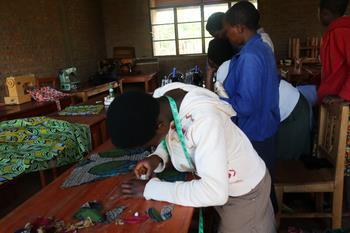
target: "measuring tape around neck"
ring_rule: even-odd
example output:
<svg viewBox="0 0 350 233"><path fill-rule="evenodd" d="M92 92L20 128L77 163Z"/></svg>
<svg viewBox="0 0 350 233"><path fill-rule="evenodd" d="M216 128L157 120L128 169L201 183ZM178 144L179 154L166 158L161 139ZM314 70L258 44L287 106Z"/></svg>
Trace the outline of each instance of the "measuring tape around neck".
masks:
<svg viewBox="0 0 350 233"><path fill-rule="evenodd" d="M193 169L193 171L195 171L195 167L191 159L188 151L185 144L185 137L182 130L182 125L180 119L178 110L176 102L173 98L169 96L164 96L168 99L171 109L175 125L175 128L182 147L183 151L191 169ZM200 233L204 233L204 226L203 211L200 207L198 232ZM168 151L167 146L165 139L162 142L164 148Z"/></svg>

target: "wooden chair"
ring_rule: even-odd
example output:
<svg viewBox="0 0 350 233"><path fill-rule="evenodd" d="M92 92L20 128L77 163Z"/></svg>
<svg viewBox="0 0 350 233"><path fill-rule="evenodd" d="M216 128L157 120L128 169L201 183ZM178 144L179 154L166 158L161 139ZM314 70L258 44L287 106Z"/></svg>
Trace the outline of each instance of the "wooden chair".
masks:
<svg viewBox="0 0 350 233"><path fill-rule="evenodd" d="M333 165L332 168L325 168L314 170L310 170L305 167L302 161L281 161L277 162L275 178L275 188L279 207L279 211L276 215L277 224L281 218L332 218L332 228L340 228L342 219L342 211L344 172L345 155L347 131L349 119L349 108L348 103L343 103L339 102L332 104L322 104L320 111L319 131L318 142L318 152L319 156L325 158ZM300 213L286 214L282 213L283 197L283 193L312 193L321 194L326 192L332 193L332 206L331 213L323 212L322 208L316 208L317 211L313 213Z"/></svg>
<svg viewBox="0 0 350 233"><path fill-rule="evenodd" d="M57 89L59 85L58 84L58 78L56 77L45 77L41 78L36 78L36 85L38 88L46 86L53 87L51 88Z"/></svg>
<svg viewBox="0 0 350 233"><path fill-rule="evenodd" d="M301 41L301 39L299 38L289 38L289 50L288 54L289 58L294 59L292 60L296 59L303 58L304 62L305 63L309 61L309 62L314 63L318 63L319 61L318 56L319 58L319 53L321 42L321 38L317 37L307 37L305 41Z"/></svg>
<svg viewBox="0 0 350 233"><path fill-rule="evenodd" d="M113 58L118 60L123 59L134 59L136 56L135 52L135 48L133 47L114 47L113 50Z"/></svg>

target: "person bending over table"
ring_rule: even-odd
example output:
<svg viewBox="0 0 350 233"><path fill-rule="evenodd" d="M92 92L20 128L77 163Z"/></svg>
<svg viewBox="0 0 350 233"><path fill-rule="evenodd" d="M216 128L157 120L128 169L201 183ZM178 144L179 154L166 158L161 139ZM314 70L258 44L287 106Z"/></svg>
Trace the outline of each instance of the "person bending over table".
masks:
<svg viewBox="0 0 350 233"><path fill-rule="evenodd" d="M201 207L214 206L221 219L219 233L237 233L250 232L271 233L276 232L272 205L269 197L271 184L270 176L263 161L258 155L245 135L231 120L235 113L231 106L222 100L214 93L206 89L180 83L172 83L156 90L153 96L145 93L132 92L126 93L114 100L108 110L107 121L112 142L116 147L123 148L146 147L158 145L154 153L136 165L135 170L136 176L140 178L151 177L153 172L162 172L169 162L180 172L193 172L199 178L190 181L173 183L162 181L157 178L152 178L148 181L132 180L122 185L122 192L127 196L136 196L159 201L164 201L184 206Z"/></svg>

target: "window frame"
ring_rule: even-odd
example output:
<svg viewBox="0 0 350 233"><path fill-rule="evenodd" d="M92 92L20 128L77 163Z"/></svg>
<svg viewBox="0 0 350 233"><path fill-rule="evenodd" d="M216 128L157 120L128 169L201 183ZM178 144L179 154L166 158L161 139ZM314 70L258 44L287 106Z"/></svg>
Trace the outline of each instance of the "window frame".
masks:
<svg viewBox="0 0 350 233"><path fill-rule="evenodd" d="M206 3L202 0L200 4L186 5L180 5L182 4L172 6L152 7L149 0L149 12L150 16L149 19L149 23L151 31L150 36L151 34L151 43L152 53L153 57L168 57L191 56L202 56L206 55L207 51L206 50L206 46L205 42L207 38L212 38L205 35L205 24L206 22L204 12L204 7L210 5L227 4L228 9L235 4L239 0L229 1L217 1L210 3ZM180 39L178 31L178 24L195 23L201 22L201 37L187 38ZM178 22L177 11L178 8L189 7L197 7L200 6L200 13L201 17L200 21ZM179 51L179 40L188 40L190 39L201 39L202 43L202 50L200 53L180 54ZM174 16L174 22L172 23L157 24L153 24L151 15L152 10L158 10L160 9L172 9ZM174 25L175 39L155 40L153 38L153 26L158 26L161 25ZM154 42L160 42L162 41L175 41L176 53L175 55L155 55L154 50ZM259 5L258 0L257 1L257 5Z"/></svg>

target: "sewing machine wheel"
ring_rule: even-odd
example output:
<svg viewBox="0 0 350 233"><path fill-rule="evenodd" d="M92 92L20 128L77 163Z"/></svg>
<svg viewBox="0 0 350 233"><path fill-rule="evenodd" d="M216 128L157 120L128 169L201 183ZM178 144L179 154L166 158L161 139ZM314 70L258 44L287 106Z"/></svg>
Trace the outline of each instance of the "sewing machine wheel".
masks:
<svg viewBox="0 0 350 233"><path fill-rule="evenodd" d="M7 79L9 80L6 80L6 83L9 88L13 88L15 85L15 81L11 79Z"/></svg>

